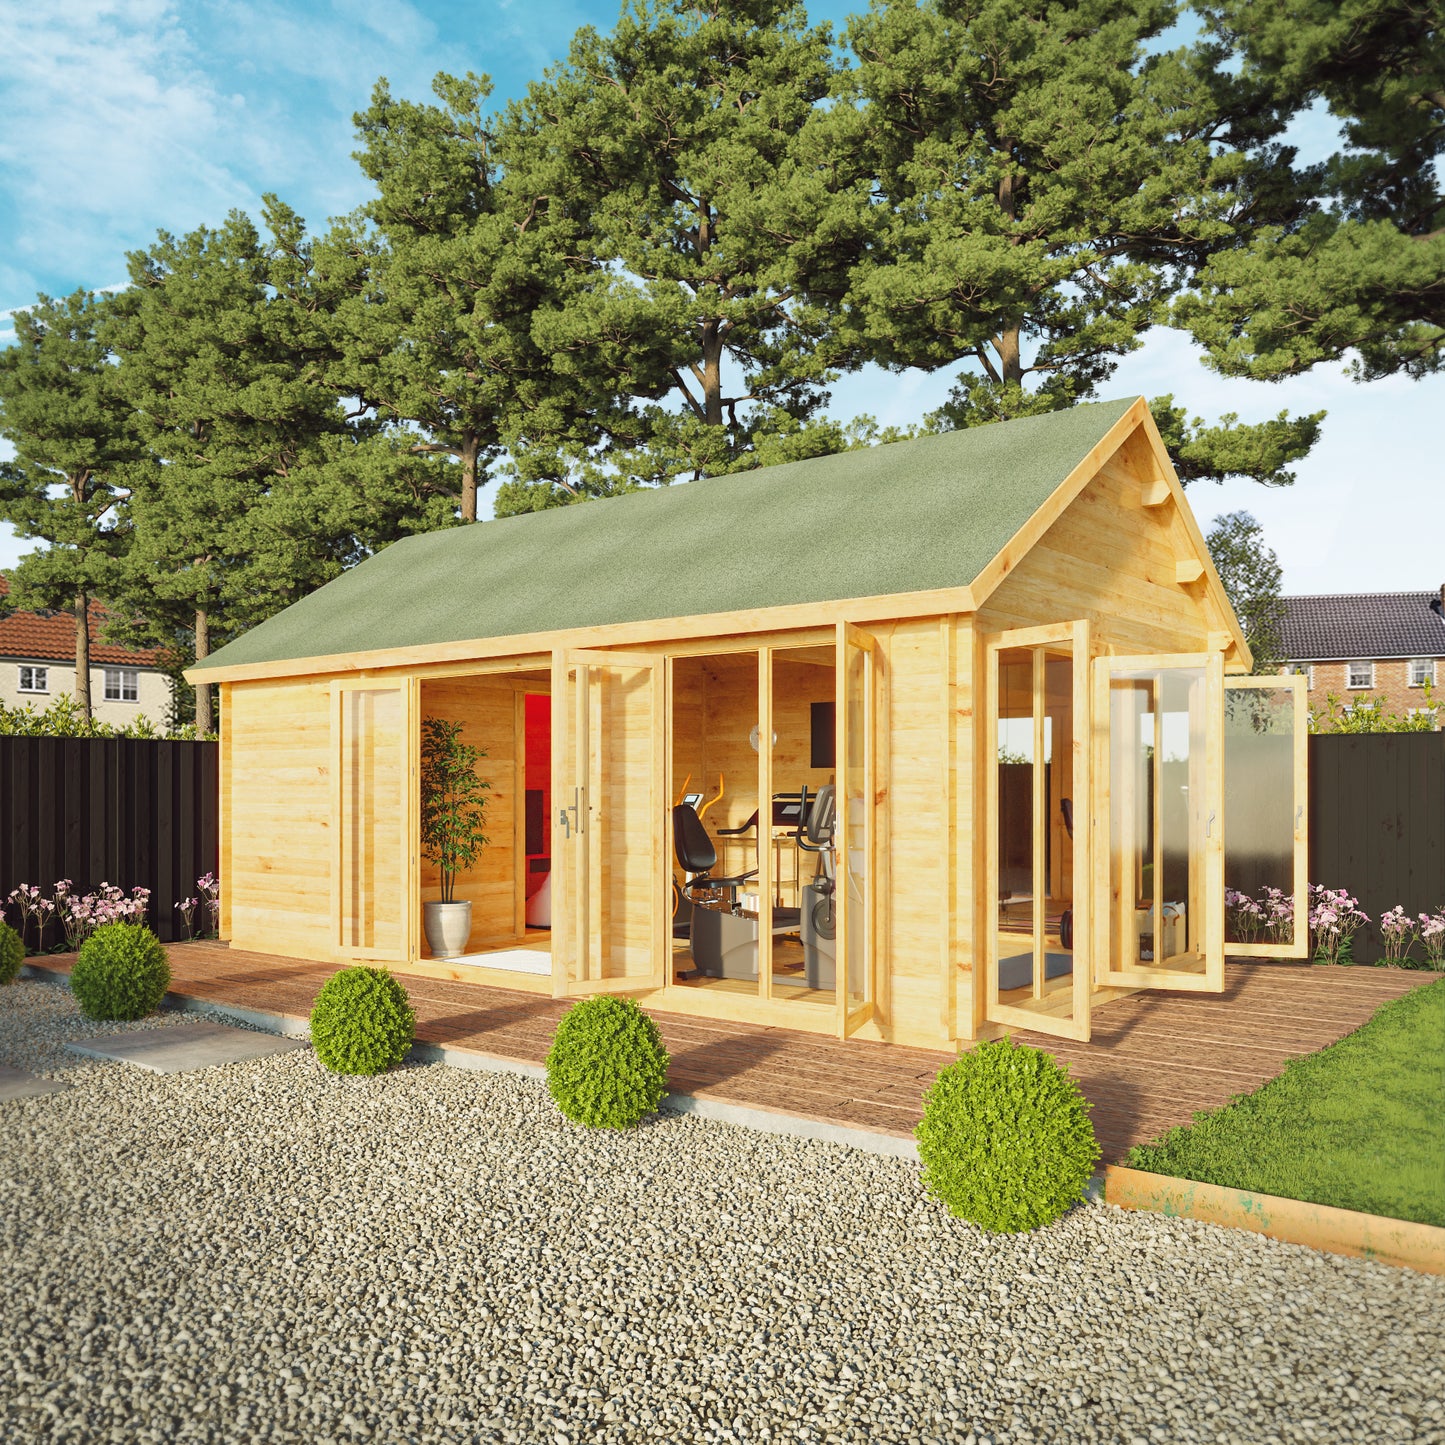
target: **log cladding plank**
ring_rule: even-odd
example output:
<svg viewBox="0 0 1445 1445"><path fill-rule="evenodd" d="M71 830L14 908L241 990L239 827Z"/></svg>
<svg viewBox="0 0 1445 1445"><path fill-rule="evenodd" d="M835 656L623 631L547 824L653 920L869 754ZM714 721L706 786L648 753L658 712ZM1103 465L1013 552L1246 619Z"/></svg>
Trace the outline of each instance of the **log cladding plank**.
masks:
<svg viewBox="0 0 1445 1445"><path fill-rule="evenodd" d="M330 692L327 678L232 684L230 713L224 724L229 733L233 782L229 817L232 876L227 885L231 899L231 937L236 946L321 960L334 957L331 868L333 830L331 785L334 766Z"/></svg>

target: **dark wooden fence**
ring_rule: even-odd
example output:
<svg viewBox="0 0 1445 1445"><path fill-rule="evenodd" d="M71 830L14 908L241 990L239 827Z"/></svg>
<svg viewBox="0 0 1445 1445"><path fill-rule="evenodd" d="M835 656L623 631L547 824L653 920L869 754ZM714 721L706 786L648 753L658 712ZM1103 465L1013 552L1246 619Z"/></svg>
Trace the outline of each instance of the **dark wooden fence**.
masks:
<svg viewBox="0 0 1445 1445"><path fill-rule="evenodd" d="M176 902L195 895L197 877L218 871L218 744L214 742L164 742L124 739L85 739L0 736L0 900L19 884L36 884L49 893L54 882L68 877L82 894L106 881L127 891L139 885L151 889L149 923L166 942L187 936ZM5 905L5 918L18 929L21 920L13 905ZM46 934L47 947L61 941L57 928ZM27 941L34 946L33 925Z"/></svg>
<svg viewBox="0 0 1445 1445"><path fill-rule="evenodd" d="M1355 940L1354 956L1361 962L1374 962L1383 953L1376 923L1383 912L1398 904L1412 915L1445 907L1445 732L1413 734L1316 735L1309 738L1310 882L1347 889L1373 921Z"/></svg>

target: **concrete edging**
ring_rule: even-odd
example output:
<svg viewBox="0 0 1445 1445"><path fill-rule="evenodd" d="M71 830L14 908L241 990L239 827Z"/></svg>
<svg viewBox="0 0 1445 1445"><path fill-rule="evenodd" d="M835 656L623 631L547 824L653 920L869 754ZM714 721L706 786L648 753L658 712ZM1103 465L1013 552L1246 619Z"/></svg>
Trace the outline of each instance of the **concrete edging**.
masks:
<svg viewBox="0 0 1445 1445"><path fill-rule="evenodd" d="M706 1097L671 1092L664 1101L663 1112L690 1114L763 1133L835 1143L878 1155L918 1162L917 1142L910 1137L816 1120L764 1107L743 1105ZM304 1017L213 1002L183 994L167 993L161 1006L223 1021L241 1022L262 1031L289 1036L309 1036L309 1020ZM545 1067L537 1063L476 1051L418 1041L407 1057L418 1062L439 1063L464 1070L515 1075L538 1081L546 1079ZM28 962L21 975L52 982L68 982L67 972Z"/></svg>
<svg viewBox="0 0 1445 1445"><path fill-rule="evenodd" d="M1329 1252L1445 1276L1445 1228L1408 1221L1111 1165L1104 1170L1104 1201L1118 1207L1199 1220Z"/></svg>

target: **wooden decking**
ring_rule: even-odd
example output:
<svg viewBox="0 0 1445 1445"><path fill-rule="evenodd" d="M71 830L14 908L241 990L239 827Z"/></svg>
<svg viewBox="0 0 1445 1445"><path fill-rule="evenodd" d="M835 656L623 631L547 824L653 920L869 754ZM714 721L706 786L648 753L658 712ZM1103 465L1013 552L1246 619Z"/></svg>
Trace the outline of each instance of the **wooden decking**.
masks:
<svg viewBox="0 0 1445 1445"><path fill-rule="evenodd" d="M1093 1040L1085 1045L1020 1031L1013 1036L1051 1051L1070 1069L1095 1107L1093 1117L1106 1162L1116 1162L1131 1147L1274 1077L1289 1058L1317 1050L1363 1024L1379 1006L1438 975L1383 968L1333 968L1278 964L1230 964L1223 996L1145 992L1112 1003L1095 1014ZM653 1013L671 1056L670 1085L676 1092L906 1136L919 1119L923 1092L952 1054L704 1019L658 1010ZM568 1004L531 993L409 976L404 979L416 1013L420 1041L541 1064L554 1027ZM305 1018L321 985L334 970L330 966L237 950L210 941L170 946L173 992L196 1000ZM74 956L59 955L31 961L66 972Z"/></svg>

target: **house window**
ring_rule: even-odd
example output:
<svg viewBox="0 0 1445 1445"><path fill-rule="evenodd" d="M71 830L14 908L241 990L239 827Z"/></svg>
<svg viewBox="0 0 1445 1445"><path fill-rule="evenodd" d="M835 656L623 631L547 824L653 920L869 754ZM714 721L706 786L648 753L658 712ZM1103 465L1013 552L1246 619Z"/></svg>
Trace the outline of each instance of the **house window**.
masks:
<svg viewBox="0 0 1445 1445"><path fill-rule="evenodd" d="M1436 678L1436 665L1433 659L1413 659L1409 665L1409 686L1414 687L1434 686Z"/></svg>
<svg viewBox="0 0 1445 1445"><path fill-rule="evenodd" d="M48 668L26 665L20 665L18 672L18 688L20 692L44 694L48 692Z"/></svg>
<svg viewBox="0 0 1445 1445"><path fill-rule="evenodd" d="M138 672L132 669L109 669L105 670L104 695L105 701L137 702L138 698Z"/></svg>
<svg viewBox="0 0 1445 1445"><path fill-rule="evenodd" d="M1315 686L1314 664L1290 663L1285 668L1286 673L1294 675L1301 675L1305 677L1307 690L1313 690Z"/></svg>
<svg viewBox="0 0 1445 1445"><path fill-rule="evenodd" d="M1374 663L1366 661L1352 661L1347 664L1347 688L1356 690L1373 688L1374 684Z"/></svg>

